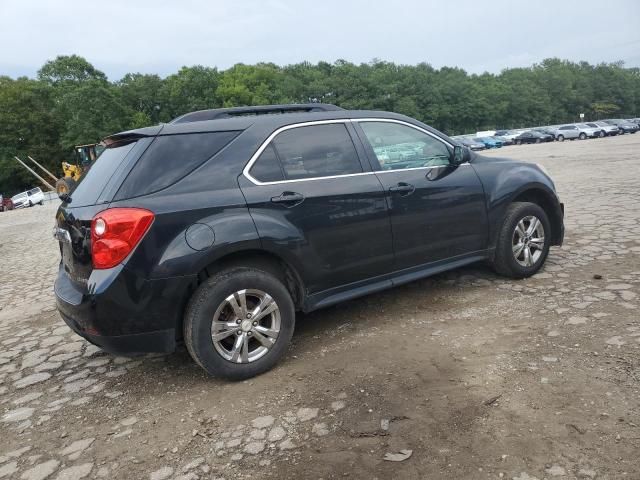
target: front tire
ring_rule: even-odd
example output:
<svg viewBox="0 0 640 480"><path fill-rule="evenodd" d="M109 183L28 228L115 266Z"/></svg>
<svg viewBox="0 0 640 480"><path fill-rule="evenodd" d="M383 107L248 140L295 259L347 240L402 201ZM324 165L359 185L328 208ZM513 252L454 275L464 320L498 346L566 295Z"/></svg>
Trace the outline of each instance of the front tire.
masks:
<svg viewBox="0 0 640 480"><path fill-rule="evenodd" d="M564 136L562 135L558 135L557 139L559 142L563 142L564 140Z"/></svg>
<svg viewBox="0 0 640 480"><path fill-rule="evenodd" d="M514 202L507 210L503 224L498 235L493 266L497 273L508 277L520 279L532 276L543 266L549 252L551 233L551 226L547 215L541 207L533 203L525 202Z"/></svg>
<svg viewBox="0 0 640 480"><path fill-rule="evenodd" d="M193 295L187 308L184 323L184 340L190 355L210 375L236 380L241 380L258 375L271 369L284 355L294 331L295 319L295 309L290 293L281 281L270 273L251 267L233 267L215 274L200 285Z"/></svg>
<svg viewBox="0 0 640 480"><path fill-rule="evenodd" d="M579 138L581 140L585 140L587 137L588 136L584 133L580 133Z"/></svg>

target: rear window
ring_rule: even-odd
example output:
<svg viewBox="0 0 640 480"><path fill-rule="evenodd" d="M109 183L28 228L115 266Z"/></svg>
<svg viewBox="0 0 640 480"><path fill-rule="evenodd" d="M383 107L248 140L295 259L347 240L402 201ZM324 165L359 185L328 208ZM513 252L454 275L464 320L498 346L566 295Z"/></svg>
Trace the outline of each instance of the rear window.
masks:
<svg viewBox="0 0 640 480"><path fill-rule="evenodd" d="M125 180L116 195L115 200L130 198L157 192L175 183L203 164L207 160L217 153L240 133L235 131L217 132L171 135L157 137L138 161Z"/></svg>
<svg viewBox="0 0 640 480"><path fill-rule="evenodd" d="M132 142L124 144L120 143L105 149L102 153L90 167L88 171L83 174L75 189L70 192L72 202L70 206L75 207L94 205L97 201L104 188L114 173L133 148L136 142Z"/></svg>

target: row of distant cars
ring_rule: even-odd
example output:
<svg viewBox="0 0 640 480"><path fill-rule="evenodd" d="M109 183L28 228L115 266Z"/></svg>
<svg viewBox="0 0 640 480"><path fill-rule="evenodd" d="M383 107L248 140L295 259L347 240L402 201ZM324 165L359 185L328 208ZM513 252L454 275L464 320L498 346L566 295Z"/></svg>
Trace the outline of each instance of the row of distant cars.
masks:
<svg viewBox="0 0 640 480"><path fill-rule="evenodd" d="M0 212L21 208L31 207L37 204L42 205L44 204L45 199L43 191L38 187L26 191L18 194L10 198L5 198L0 193Z"/></svg>
<svg viewBox="0 0 640 480"><path fill-rule="evenodd" d="M537 127L528 129L500 130L484 132L479 132L475 135L464 135L453 137L465 146L473 150L481 150L501 147L505 145L539 143L580 139L599 138L610 136L621 135L626 133L633 134L640 130L640 118L632 119L611 119L592 122Z"/></svg>

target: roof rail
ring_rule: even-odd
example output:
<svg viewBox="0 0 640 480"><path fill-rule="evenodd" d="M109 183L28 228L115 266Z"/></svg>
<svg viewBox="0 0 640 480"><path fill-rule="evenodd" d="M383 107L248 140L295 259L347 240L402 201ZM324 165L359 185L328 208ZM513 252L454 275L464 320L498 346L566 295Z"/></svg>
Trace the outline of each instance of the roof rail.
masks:
<svg viewBox="0 0 640 480"><path fill-rule="evenodd" d="M253 116L269 114L280 114L298 112L306 113L343 110L342 108L331 104L315 103L307 104L293 104L275 105L253 106L227 108L204 110L188 113L178 117L168 123L175 124L235 117L242 116Z"/></svg>

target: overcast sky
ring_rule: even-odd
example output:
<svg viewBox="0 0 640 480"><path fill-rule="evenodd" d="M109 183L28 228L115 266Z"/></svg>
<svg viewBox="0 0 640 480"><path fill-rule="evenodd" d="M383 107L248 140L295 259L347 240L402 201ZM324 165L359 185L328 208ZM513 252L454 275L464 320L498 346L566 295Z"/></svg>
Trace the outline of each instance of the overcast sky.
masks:
<svg viewBox="0 0 640 480"><path fill-rule="evenodd" d="M199 64L224 69L236 63L272 62L282 65L304 61L334 61L341 58L357 63L378 59L407 64L426 62L436 67L457 66L474 73L497 72L507 67L528 66L550 56L594 63L622 60L629 66L640 66L640 0L561 0L557 1L459 0L149 0L0 0L0 75L33 76L45 61L62 54L80 54L115 81L128 72L157 73L165 77L185 65Z"/></svg>

